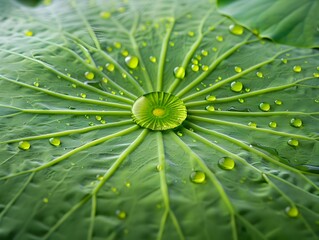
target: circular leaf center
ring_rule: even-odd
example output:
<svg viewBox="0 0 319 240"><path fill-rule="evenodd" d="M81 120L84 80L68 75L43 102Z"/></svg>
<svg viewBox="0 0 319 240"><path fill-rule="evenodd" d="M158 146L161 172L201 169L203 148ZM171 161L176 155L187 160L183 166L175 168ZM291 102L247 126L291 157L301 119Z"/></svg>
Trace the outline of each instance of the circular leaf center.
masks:
<svg viewBox="0 0 319 240"><path fill-rule="evenodd" d="M147 128L153 130L163 130L172 129L178 127L186 119L187 115L187 111L185 106L182 100L175 96L169 93L161 92L152 92L139 97L134 103L132 109L132 117L135 122L142 127Z"/></svg>

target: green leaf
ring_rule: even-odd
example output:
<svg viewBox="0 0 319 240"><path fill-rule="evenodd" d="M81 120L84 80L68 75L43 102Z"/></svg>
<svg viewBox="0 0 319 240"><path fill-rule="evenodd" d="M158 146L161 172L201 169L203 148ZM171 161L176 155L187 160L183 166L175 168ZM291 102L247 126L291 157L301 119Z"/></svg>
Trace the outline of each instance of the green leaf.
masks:
<svg viewBox="0 0 319 240"><path fill-rule="evenodd" d="M283 0L279 1L275 0L252 0L248 1L242 0L218 0L219 9L222 13L231 17L249 29L257 33L264 38L270 38L277 42L294 46L315 48L319 48L319 20L317 15L319 11L319 2L316 0L301 1L297 0Z"/></svg>
<svg viewBox="0 0 319 240"><path fill-rule="evenodd" d="M0 239L200 239L319 239L318 116L319 96L318 92L319 52L314 49L301 49L260 40L247 31L228 31L234 23L217 12L215 3L204 0L195 2L187 0L165 1L130 0L126 1L52 1L52 4L29 8L12 1L6 1L0 16L0 130ZM186 105L187 117L177 128L157 132L138 126L132 119L132 107L138 98L152 92L165 92L164 96L177 96ZM163 112L159 110L152 114L161 118ZM178 117L180 110L172 110Z"/></svg>

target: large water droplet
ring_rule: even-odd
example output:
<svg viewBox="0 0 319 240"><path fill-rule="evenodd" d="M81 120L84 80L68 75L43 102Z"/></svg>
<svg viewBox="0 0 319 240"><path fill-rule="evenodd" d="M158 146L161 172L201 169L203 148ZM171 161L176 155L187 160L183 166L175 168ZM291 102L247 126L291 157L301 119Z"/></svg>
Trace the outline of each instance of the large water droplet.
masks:
<svg viewBox="0 0 319 240"><path fill-rule="evenodd" d="M175 67L174 69L174 73L175 77L179 79L183 79L185 76L185 68L183 67Z"/></svg>
<svg viewBox="0 0 319 240"><path fill-rule="evenodd" d="M27 150L30 149L31 145L28 141L20 141L18 145L19 148L23 150Z"/></svg>
<svg viewBox="0 0 319 240"><path fill-rule="evenodd" d="M199 65L193 64L191 66L192 71L197 72L199 71Z"/></svg>
<svg viewBox="0 0 319 240"><path fill-rule="evenodd" d="M86 79L90 80L94 79L94 75L95 77L94 73L90 72L85 72L85 75Z"/></svg>
<svg viewBox="0 0 319 240"><path fill-rule="evenodd" d="M259 106L260 110L261 110L265 112L268 112L269 111L271 107L269 103L263 102L262 103L261 102Z"/></svg>
<svg viewBox="0 0 319 240"><path fill-rule="evenodd" d="M127 56L125 59L125 61L128 67L132 69L138 68L137 67L139 63L139 61L137 57L135 56Z"/></svg>
<svg viewBox="0 0 319 240"><path fill-rule="evenodd" d="M190 175L190 180L194 183L199 183L197 184L204 183L206 178L206 174L204 172L200 171L193 171Z"/></svg>
<svg viewBox="0 0 319 240"><path fill-rule="evenodd" d="M242 83L238 81L235 81L231 83L231 90L235 92L239 92L243 89L243 85Z"/></svg>
<svg viewBox="0 0 319 240"><path fill-rule="evenodd" d="M301 72L302 69L301 66L297 65L293 67L293 71L297 73Z"/></svg>
<svg viewBox="0 0 319 240"><path fill-rule="evenodd" d="M242 35L244 32L244 28L242 26L235 24L231 24L229 27L229 31L235 35Z"/></svg>
<svg viewBox="0 0 319 240"><path fill-rule="evenodd" d="M291 126L298 128L302 127L303 123L301 119L297 118L292 118L290 121Z"/></svg>
<svg viewBox="0 0 319 240"><path fill-rule="evenodd" d="M287 144L294 147L298 147L299 145L299 141L296 139L289 139L287 143L289 143Z"/></svg>
<svg viewBox="0 0 319 240"><path fill-rule="evenodd" d="M235 165L235 161L231 158L227 157L225 157L221 158L218 162L219 167L220 167L225 170L230 170L234 169Z"/></svg>
<svg viewBox="0 0 319 240"><path fill-rule="evenodd" d="M297 207L293 206L288 206L285 210L287 215L292 218L294 218L298 217L299 213L299 209L298 211Z"/></svg>
<svg viewBox="0 0 319 240"><path fill-rule="evenodd" d="M61 143L60 139L58 138L50 138L49 141L51 145L55 146L59 146Z"/></svg>

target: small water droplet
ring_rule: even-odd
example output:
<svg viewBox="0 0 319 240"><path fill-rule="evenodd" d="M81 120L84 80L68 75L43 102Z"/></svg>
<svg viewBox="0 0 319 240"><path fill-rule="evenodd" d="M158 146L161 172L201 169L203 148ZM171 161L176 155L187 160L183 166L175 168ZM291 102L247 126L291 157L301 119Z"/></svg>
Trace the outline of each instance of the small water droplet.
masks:
<svg viewBox="0 0 319 240"><path fill-rule="evenodd" d="M297 118L292 118L290 121L291 126L298 128L302 127L303 123L301 119Z"/></svg>
<svg viewBox="0 0 319 240"><path fill-rule="evenodd" d="M174 69L174 73L175 77L179 79L183 79L185 76L185 68L183 67L175 67Z"/></svg>
<svg viewBox="0 0 319 240"><path fill-rule="evenodd" d="M262 103L261 102L259 106L260 110L261 110L265 112L268 112L269 111L271 107L269 103L263 102Z"/></svg>
<svg viewBox="0 0 319 240"><path fill-rule="evenodd" d="M282 105L282 101L280 100L276 100L273 102L277 105Z"/></svg>
<svg viewBox="0 0 319 240"><path fill-rule="evenodd" d="M260 78L263 78L263 73L261 72L256 72L256 76Z"/></svg>
<svg viewBox="0 0 319 240"><path fill-rule="evenodd" d="M177 131L176 134L180 137L184 136L183 135L183 133L179 131Z"/></svg>
<svg viewBox="0 0 319 240"><path fill-rule="evenodd" d="M223 36L219 35L217 37L216 35L216 40L220 42L223 42L224 40Z"/></svg>
<svg viewBox="0 0 319 240"><path fill-rule="evenodd" d="M277 127L277 123L273 121L271 121L271 123L270 121L268 125L270 126L268 127L275 128Z"/></svg>
<svg viewBox="0 0 319 240"><path fill-rule="evenodd" d="M188 36L192 37L196 35L195 34L193 31L189 31L188 34Z"/></svg>
<svg viewBox="0 0 319 240"><path fill-rule="evenodd" d="M97 121L101 121L102 119L102 117L98 115L96 116L95 117Z"/></svg>
<svg viewBox="0 0 319 240"><path fill-rule="evenodd" d="M231 158L227 157L222 157L224 158L221 158L218 162L219 167L225 170L230 170L234 169L235 165L235 161Z"/></svg>
<svg viewBox="0 0 319 240"><path fill-rule="evenodd" d="M229 31L235 35L242 35L244 32L244 28L242 26L235 24L231 24L229 27Z"/></svg>
<svg viewBox="0 0 319 240"><path fill-rule="evenodd" d="M118 49L120 49L122 45L120 42L114 42L114 47Z"/></svg>
<svg viewBox="0 0 319 240"><path fill-rule="evenodd" d="M102 11L100 14L100 17L104 19L109 19L111 17L111 13L106 11Z"/></svg>
<svg viewBox="0 0 319 240"><path fill-rule="evenodd" d="M283 58L281 58L281 61L285 64L289 63L288 62L288 60Z"/></svg>
<svg viewBox="0 0 319 240"><path fill-rule="evenodd" d="M242 98L240 98L239 97L238 102L243 103L246 101Z"/></svg>
<svg viewBox="0 0 319 240"><path fill-rule="evenodd" d="M293 67L293 71L297 73L301 72L302 69L301 66L297 65Z"/></svg>
<svg viewBox="0 0 319 240"><path fill-rule="evenodd" d="M208 51L206 50L202 50L201 53L203 56L207 56L208 55Z"/></svg>
<svg viewBox="0 0 319 240"><path fill-rule="evenodd" d="M39 82L34 82L33 85L37 87L39 87Z"/></svg>
<svg viewBox="0 0 319 240"><path fill-rule="evenodd" d="M57 147L58 146L62 143L61 142L59 138L50 138L49 140L50 144Z"/></svg>
<svg viewBox="0 0 319 240"><path fill-rule="evenodd" d="M193 171L190 175L190 179L193 183L197 183L199 184L204 183L206 178L206 174L204 172L200 171Z"/></svg>
<svg viewBox="0 0 319 240"><path fill-rule="evenodd" d="M194 65L198 65L199 63L198 59L194 58L193 57L191 61Z"/></svg>
<svg viewBox="0 0 319 240"><path fill-rule="evenodd" d="M256 128L257 127L257 123L253 122L249 122L248 125L249 126L253 128Z"/></svg>
<svg viewBox="0 0 319 240"><path fill-rule="evenodd" d="M218 49L215 47L214 48L213 46L212 51L217 52Z"/></svg>
<svg viewBox="0 0 319 240"><path fill-rule="evenodd" d="M27 150L30 149L31 145L28 141L20 141L18 145L19 148L23 150Z"/></svg>
<svg viewBox="0 0 319 240"><path fill-rule="evenodd" d="M108 47L105 49L109 52L112 52L113 50L113 48L109 46L110 47Z"/></svg>
<svg viewBox="0 0 319 240"><path fill-rule="evenodd" d="M234 68L235 72L239 73L242 72L242 68L238 66L235 66Z"/></svg>
<svg viewBox="0 0 319 240"><path fill-rule="evenodd" d="M125 59L125 61L128 67L132 69L133 69L137 68L139 61L137 57L135 56L127 56Z"/></svg>
<svg viewBox="0 0 319 240"><path fill-rule="evenodd" d="M204 71L208 71L209 67L206 65L202 65L202 70Z"/></svg>
<svg viewBox="0 0 319 240"><path fill-rule="evenodd" d="M313 77L319 78L319 73L313 73Z"/></svg>
<svg viewBox="0 0 319 240"><path fill-rule="evenodd" d="M107 84L108 83L108 79L105 77L102 78L103 83Z"/></svg>
<svg viewBox="0 0 319 240"><path fill-rule="evenodd" d="M197 72L199 71L199 65L193 64L191 66L192 71Z"/></svg>
<svg viewBox="0 0 319 240"><path fill-rule="evenodd" d="M172 47L176 46L175 45L175 43L171 41L170 40L169 45Z"/></svg>
<svg viewBox="0 0 319 240"><path fill-rule="evenodd" d="M117 210L116 213L117 217L122 220L124 220L127 216L126 212L121 210Z"/></svg>
<svg viewBox="0 0 319 240"><path fill-rule="evenodd" d="M214 102L216 100L216 96L212 95L208 95L207 97L206 95L206 100L210 102Z"/></svg>
<svg viewBox="0 0 319 240"><path fill-rule="evenodd" d="M149 59L152 63L156 63L157 60L156 57L152 56L150 56Z"/></svg>
<svg viewBox="0 0 319 240"><path fill-rule="evenodd" d="M299 145L299 141L296 139L289 139L287 143L289 143L287 144L294 147L298 147Z"/></svg>
<svg viewBox="0 0 319 240"><path fill-rule="evenodd" d="M210 112L216 111L215 110L214 106L210 105L208 105L207 107L206 105L206 110Z"/></svg>
<svg viewBox="0 0 319 240"><path fill-rule="evenodd" d="M288 206L285 210L286 213L289 217L294 218L298 217L299 213L299 212L297 208L298 207L292 206Z"/></svg>
<svg viewBox="0 0 319 240"><path fill-rule="evenodd" d="M88 96L84 93L80 93L80 95L82 98L86 98Z"/></svg>
<svg viewBox="0 0 319 240"><path fill-rule="evenodd" d="M95 73L89 72L85 72L85 75L86 79L91 80L93 79L95 75L93 74Z"/></svg>
<svg viewBox="0 0 319 240"><path fill-rule="evenodd" d="M163 165L162 164L158 164L156 167L157 171L162 171L163 169Z"/></svg>
<svg viewBox="0 0 319 240"><path fill-rule="evenodd" d="M128 180L125 184L126 187L129 188L131 187L131 184Z"/></svg>
<svg viewBox="0 0 319 240"><path fill-rule="evenodd" d="M49 201L49 199L47 198L43 198L42 202L43 200L43 203L48 203Z"/></svg>
<svg viewBox="0 0 319 240"><path fill-rule="evenodd" d="M238 81L235 81L231 83L231 90L235 92L239 92L243 89L243 85L242 83Z"/></svg>
<svg viewBox="0 0 319 240"><path fill-rule="evenodd" d="M252 90L249 88L245 88L245 92L250 92Z"/></svg>
<svg viewBox="0 0 319 240"><path fill-rule="evenodd" d="M75 84L70 85L74 88L77 88L77 85Z"/></svg>
<svg viewBox="0 0 319 240"><path fill-rule="evenodd" d="M114 64L110 63L108 63L105 65L106 69L110 72L113 72L115 68Z"/></svg>
<svg viewBox="0 0 319 240"><path fill-rule="evenodd" d="M122 50L121 53L122 56L127 57L129 54L130 53L126 50Z"/></svg>
<svg viewBox="0 0 319 240"><path fill-rule="evenodd" d="M33 37L33 32L31 30L27 30L24 32L25 36L31 37L32 35Z"/></svg>

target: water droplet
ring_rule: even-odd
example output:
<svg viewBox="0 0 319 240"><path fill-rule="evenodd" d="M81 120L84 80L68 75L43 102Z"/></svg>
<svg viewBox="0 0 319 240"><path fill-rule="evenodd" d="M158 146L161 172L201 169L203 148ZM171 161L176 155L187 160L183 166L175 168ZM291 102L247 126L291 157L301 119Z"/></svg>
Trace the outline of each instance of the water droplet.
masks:
<svg viewBox="0 0 319 240"><path fill-rule="evenodd" d="M289 63L288 62L288 60L283 58L281 58L281 61L285 64Z"/></svg>
<svg viewBox="0 0 319 240"><path fill-rule="evenodd" d="M194 58L192 58L191 62L196 65L200 64L199 63L198 59Z"/></svg>
<svg viewBox="0 0 319 240"><path fill-rule="evenodd" d="M175 45L175 43L171 41L170 40L169 45L172 47L176 46Z"/></svg>
<svg viewBox="0 0 319 240"><path fill-rule="evenodd" d="M109 19L111 17L111 13L106 11L102 11L100 14L100 17L104 19Z"/></svg>
<svg viewBox="0 0 319 240"><path fill-rule="evenodd" d="M105 49L109 52L112 52L113 50L113 48L112 47L108 47Z"/></svg>
<svg viewBox="0 0 319 240"><path fill-rule="evenodd" d="M190 180L194 183L199 183L197 184L204 183L206 178L206 174L204 172L200 171L193 171L190 175Z"/></svg>
<svg viewBox="0 0 319 240"><path fill-rule="evenodd" d="M252 90L249 88L245 88L245 92L250 92Z"/></svg>
<svg viewBox="0 0 319 240"><path fill-rule="evenodd" d="M277 127L277 123L273 121L271 121L271 123L270 121L268 125L270 126L268 127L275 128Z"/></svg>
<svg viewBox="0 0 319 240"><path fill-rule="evenodd" d="M194 64L193 63L191 67L192 71L197 72L199 71L199 65Z"/></svg>
<svg viewBox="0 0 319 240"><path fill-rule="evenodd" d="M219 36L221 35L217 36L216 35L216 40L220 42L223 42L224 40L223 36Z"/></svg>
<svg viewBox="0 0 319 240"><path fill-rule="evenodd" d="M27 150L30 149L31 145L28 141L20 141L18 145L19 148L23 150Z"/></svg>
<svg viewBox="0 0 319 240"><path fill-rule="evenodd" d="M125 184L126 187L129 188L131 187L131 184L128 180Z"/></svg>
<svg viewBox="0 0 319 240"><path fill-rule="evenodd" d="M149 59L152 63L156 63L157 60L156 57L152 56L150 56Z"/></svg>
<svg viewBox="0 0 319 240"><path fill-rule="evenodd" d="M139 61L137 57L135 56L127 56L125 59L125 61L128 67L132 69L133 69L137 68Z"/></svg>
<svg viewBox="0 0 319 240"><path fill-rule="evenodd" d="M188 34L188 36L192 37L196 35L195 34L193 31L189 31Z"/></svg>
<svg viewBox="0 0 319 240"><path fill-rule="evenodd" d="M104 178L103 174L101 177L101 175L97 175L97 179L98 181L102 181Z"/></svg>
<svg viewBox="0 0 319 240"><path fill-rule="evenodd" d="M85 72L85 75L86 79L91 80L93 79L95 75L93 74L95 73L89 72Z"/></svg>
<svg viewBox="0 0 319 240"><path fill-rule="evenodd" d="M287 143L289 143L287 144L294 147L298 147L299 145L299 141L296 139L289 139Z"/></svg>
<svg viewBox="0 0 319 240"><path fill-rule="evenodd" d="M296 208L298 207L292 206L288 206L285 210L286 214L290 217L293 218L298 217L299 213L298 209Z"/></svg>
<svg viewBox="0 0 319 240"><path fill-rule="evenodd" d="M260 78L263 78L263 73L261 72L256 72L256 76Z"/></svg>
<svg viewBox="0 0 319 240"><path fill-rule="evenodd" d="M126 212L121 210L117 210L116 213L117 217L122 220L126 218L127 216Z"/></svg>
<svg viewBox="0 0 319 240"><path fill-rule="evenodd" d="M179 79L183 79L185 76L185 68L183 67L175 67L174 69L174 73L175 77Z"/></svg>
<svg viewBox="0 0 319 240"><path fill-rule="evenodd" d="M257 126L258 125L254 122L249 122L248 125L249 126L253 128L256 128Z"/></svg>
<svg viewBox="0 0 319 240"><path fill-rule="evenodd" d="M75 84L70 85L74 88L77 88L77 85Z"/></svg>
<svg viewBox="0 0 319 240"><path fill-rule="evenodd" d="M208 105L207 107L206 105L206 110L210 112L216 111L215 110L214 106L210 105Z"/></svg>
<svg viewBox="0 0 319 240"><path fill-rule="evenodd" d="M230 170L234 169L235 165L235 161L231 158L227 157L222 157L224 158L221 158L218 162L219 167L225 170Z"/></svg>
<svg viewBox="0 0 319 240"><path fill-rule="evenodd" d="M126 50L122 50L121 53L122 56L127 57L129 54L130 53Z"/></svg>
<svg viewBox="0 0 319 240"><path fill-rule="evenodd" d="M58 146L62 143L61 142L59 138L50 138L49 140L50 144L57 147Z"/></svg>
<svg viewBox="0 0 319 240"><path fill-rule="evenodd" d="M242 68L238 66L235 66L234 68L235 72L239 73L242 72Z"/></svg>
<svg viewBox="0 0 319 240"><path fill-rule="evenodd" d="M269 111L271 107L269 103L263 102L262 103L261 102L259 106L260 110L261 110L265 112L268 112Z"/></svg>
<svg viewBox="0 0 319 240"><path fill-rule="evenodd" d="M116 10L120 13L124 13L126 10L126 8L124 7L120 7Z"/></svg>
<svg viewBox="0 0 319 240"><path fill-rule="evenodd" d="M201 53L203 56L207 56L208 55L208 51L206 50L202 50Z"/></svg>
<svg viewBox="0 0 319 240"><path fill-rule="evenodd" d="M202 65L202 70L204 71L206 71L210 68L206 65Z"/></svg>
<svg viewBox="0 0 319 240"><path fill-rule="evenodd" d="M110 63L108 63L105 65L106 69L110 72L113 72L115 68L114 64Z"/></svg>
<svg viewBox="0 0 319 240"><path fill-rule="evenodd" d="M49 201L49 199L47 198L43 198L42 202L43 200L43 203L48 203Z"/></svg>
<svg viewBox="0 0 319 240"><path fill-rule="evenodd" d="M238 102L243 103L246 101L242 98L240 98L239 97Z"/></svg>
<svg viewBox="0 0 319 240"><path fill-rule="evenodd" d="M319 73L313 73L313 77L319 78Z"/></svg>
<svg viewBox="0 0 319 240"><path fill-rule="evenodd" d="M86 98L88 96L84 93L80 93L80 95L82 98Z"/></svg>
<svg viewBox="0 0 319 240"><path fill-rule="evenodd" d="M291 126L298 128L302 127L303 123L301 119L297 118L292 118L290 121Z"/></svg>
<svg viewBox="0 0 319 240"><path fill-rule="evenodd" d="M122 45L120 42L114 42L114 47L118 49L120 49Z"/></svg>
<svg viewBox="0 0 319 240"><path fill-rule="evenodd" d="M214 102L216 100L216 96L212 95L208 95L207 97L206 95L206 100L210 102Z"/></svg>
<svg viewBox="0 0 319 240"><path fill-rule="evenodd" d="M212 51L217 52L218 49L215 47L214 48L213 46Z"/></svg>
<svg viewBox="0 0 319 240"><path fill-rule="evenodd" d="M243 89L243 85L242 83L238 81L235 81L231 83L231 90L235 92L239 92Z"/></svg>
<svg viewBox="0 0 319 240"><path fill-rule="evenodd" d="M302 69L301 66L297 65L293 67L293 71L297 73L301 72Z"/></svg>
<svg viewBox="0 0 319 240"><path fill-rule="evenodd" d="M176 134L180 137L184 136L183 135L183 133L179 131L177 131Z"/></svg>
<svg viewBox="0 0 319 240"><path fill-rule="evenodd" d="M242 26L235 24L231 24L229 27L229 31L235 35L242 35L244 32L244 28Z"/></svg>
<svg viewBox="0 0 319 240"><path fill-rule="evenodd" d="M32 35L33 37L33 32L30 30L28 30L24 32L25 36L31 37Z"/></svg>
<svg viewBox="0 0 319 240"><path fill-rule="evenodd" d="M158 164L156 167L157 171L162 171L163 169L163 165L162 164Z"/></svg>
<svg viewBox="0 0 319 240"><path fill-rule="evenodd" d="M39 82L34 82L33 85L37 87L39 87Z"/></svg>
<svg viewBox="0 0 319 240"><path fill-rule="evenodd" d="M273 102L277 105L282 105L282 101L280 100L276 100Z"/></svg>

